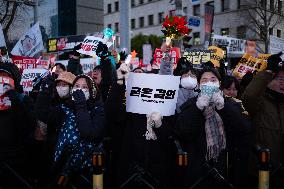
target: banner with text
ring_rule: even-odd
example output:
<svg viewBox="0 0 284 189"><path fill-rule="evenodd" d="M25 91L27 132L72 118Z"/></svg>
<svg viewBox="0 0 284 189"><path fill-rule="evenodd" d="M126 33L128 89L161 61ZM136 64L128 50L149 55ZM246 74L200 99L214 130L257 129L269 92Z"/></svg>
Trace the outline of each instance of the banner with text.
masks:
<svg viewBox="0 0 284 189"><path fill-rule="evenodd" d="M233 54L237 54L242 55L245 53L246 41L242 39L233 38L225 36L215 35L213 35L212 40L212 45L220 47L222 46L222 47L226 46L227 48L227 53Z"/></svg>
<svg viewBox="0 0 284 189"><path fill-rule="evenodd" d="M34 79L39 77L45 74L47 74L45 73L49 71L45 69L24 69L23 72L21 82L20 84L22 85L25 92L29 92L32 91L33 87L33 83Z"/></svg>
<svg viewBox="0 0 284 189"><path fill-rule="evenodd" d="M266 69L267 65L267 63L265 60L256 58L248 54L244 54L243 56L234 70L233 73L237 78L242 78L247 72L251 72L252 73L256 71L257 72L261 71Z"/></svg>
<svg viewBox="0 0 284 189"><path fill-rule="evenodd" d="M161 115L166 116L174 115L176 107L178 93L180 81L180 77L167 75L146 74L140 73L131 73L127 81L127 89L126 104L126 108L127 112L137 113L142 114L149 114L153 112L159 112Z"/></svg>

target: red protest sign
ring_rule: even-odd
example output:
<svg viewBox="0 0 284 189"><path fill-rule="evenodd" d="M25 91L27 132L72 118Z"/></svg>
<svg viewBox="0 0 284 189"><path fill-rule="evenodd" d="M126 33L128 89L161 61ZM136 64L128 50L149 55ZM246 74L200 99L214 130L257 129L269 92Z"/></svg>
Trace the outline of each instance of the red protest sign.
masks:
<svg viewBox="0 0 284 189"><path fill-rule="evenodd" d="M160 69L161 60L163 57L163 53L161 49L156 48L155 50L154 57L153 65L153 69ZM175 65L176 65L181 56L180 49L181 48L173 47L170 51L170 55L174 64Z"/></svg>
<svg viewBox="0 0 284 189"><path fill-rule="evenodd" d="M38 59L29 57L17 56L13 56L12 59L13 63L17 65L17 66L21 71L21 72L25 69L41 68L48 69L49 63L49 61L47 60Z"/></svg>

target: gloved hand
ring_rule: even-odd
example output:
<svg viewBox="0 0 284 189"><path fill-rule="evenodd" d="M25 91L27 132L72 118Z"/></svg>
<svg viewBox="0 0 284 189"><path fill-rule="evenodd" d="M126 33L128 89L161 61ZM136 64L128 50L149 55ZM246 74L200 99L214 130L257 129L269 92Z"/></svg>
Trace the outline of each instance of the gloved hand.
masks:
<svg viewBox="0 0 284 189"><path fill-rule="evenodd" d="M283 65L281 57L280 57L282 53L278 53L280 54L274 54L270 56L269 57L267 60L267 66L266 70L269 70L273 72L274 73L278 71L282 66L284 69L284 65Z"/></svg>
<svg viewBox="0 0 284 189"><path fill-rule="evenodd" d="M212 100L214 103L217 109L220 110L224 108L224 98L221 91L218 92L213 94L212 99Z"/></svg>
<svg viewBox="0 0 284 189"><path fill-rule="evenodd" d="M198 109L202 110L209 105L210 99L211 98L207 95L200 95L197 100L196 105Z"/></svg>
<svg viewBox="0 0 284 189"><path fill-rule="evenodd" d="M122 63L117 71L117 75L118 81L116 82L120 85L124 84L123 83L123 80L126 80L129 76L130 70L129 66L124 63Z"/></svg>
<svg viewBox="0 0 284 189"><path fill-rule="evenodd" d="M81 89L78 89L72 92L72 96L75 102L75 106L78 107L85 107L86 105L86 99L84 93Z"/></svg>
<svg viewBox="0 0 284 189"><path fill-rule="evenodd" d="M53 76L52 75L48 75L47 77L43 79L41 84L40 91L45 92L43 93L51 94L53 90L54 89L56 84L55 85L55 80Z"/></svg>
<svg viewBox="0 0 284 189"><path fill-rule="evenodd" d="M108 55L108 49L107 45L101 42L99 42L99 43L96 50L96 55L102 59L106 58Z"/></svg>
<svg viewBox="0 0 284 189"><path fill-rule="evenodd" d="M152 122L153 120L155 124L154 127L157 128L161 127L162 123L163 116L160 116L162 115L158 112L152 112L149 116L149 117Z"/></svg>

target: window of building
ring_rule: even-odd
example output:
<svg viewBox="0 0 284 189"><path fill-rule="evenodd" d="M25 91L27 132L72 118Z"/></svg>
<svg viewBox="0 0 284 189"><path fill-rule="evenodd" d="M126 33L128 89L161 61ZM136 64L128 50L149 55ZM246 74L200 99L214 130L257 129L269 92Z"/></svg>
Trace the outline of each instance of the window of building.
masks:
<svg viewBox="0 0 284 189"><path fill-rule="evenodd" d="M281 30L277 29L277 37L281 38Z"/></svg>
<svg viewBox="0 0 284 189"><path fill-rule="evenodd" d="M183 7L183 11L185 14L186 16L188 13L187 7Z"/></svg>
<svg viewBox="0 0 284 189"><path fill-rule="evenodd" d="M108 24L107 27L111 29L112 25L110 24Z"/></svg>
<svg viewBox="0 0 284 189"><path fill-rule="evenodd" d="M241 39L245 39L246 37L246 30L247 30L246 26L240 26L238 27L237 28L237 38Z"/></svg>
<svg viewBox="0 0 284 189"><path fill-rule="evenodd" d="M268 29L266 28L262 25L260 27L260 37L265 38L267 35Z"/></svg>
<svg viewBox="0 0 284 189"><path fill-rule="evenodd" d="M107 8L108 6L107 11L107 13L111 13L112 12L112 8L111 4L108 4Z"/></svg>
<svg viewBox="0 0 284 189"><path fill-rule="evenodd" d="M274 0L270 0L270 10L274 10L275 5L274 4Z"/></svg>
<svg viewBox="0 0 284 189"><path fill-rule="evenodd" d="M201 43L200 37L200 33L199 32L195 32L194 34L193 32L193 45L200 45Z"/></svg>
<svg viewBox="0 0 284 189"><path fill-rule="evenodd" d="M241 0L237 0L237 9L240 9L241 7Z"/></svg>
<svg viewBox="0 0 284 189"><path fill-rule="evenodd" d="M229 28L222 28L221 31L221 35L224 36L228 36L229 34Z"/></svg>
<svg viewBox="0 0 284 189"><path fill-rule="evenodd" d="M175 10L171 10L170 9L169 14L170 17L175 15Z"/></svg>
<svg viewBox="0 0 284 189"><path fill-rule="evenodd" d="M197 5L193 5L193 15L196 16L200 16L200 5L199 4Z"/></svg>
<svg viewBox="0 0 284 189"><path fill-rule="evenodd" d="M207 5L214 6L214 1L210 1L205 4Z"/></svg>
<svg viewBox="0 0 284 189"><path fill-rule="evenodd" d="M224 12L229 10L229 0L221 0L221 11Z"/></svg>
<svg viewBox="0 0 284 189"><path fill-rule="evenodd" d="M115 32L119 32L119 23L115 23Z"/></svg>
<svg viewBox="0 0 284 189"><path fill-rule="evenodd" d="M269 35L273 35L273 28L269 28Z"/></svg>
<svg viewBox="0 0 284 189"><path fill-rule="evenodd" d="M134 7L135 5L135 0L131 0L131 7Z"/></svg>
<svg viewBox="0 0 284 189"><path fill-rule="evenodd" d="M144 17L139 17L139 26L140 28L144 27Z"/></svg>
<svg viewBox="0 0 284 189"><path fill-rule="evenodd" d="M135 29L136 28L136 24L135 19L131 19L131 29Z"/></svg>
<svg viewBox="0 0 284 189"><path fill-rule="evenodd" d="M144 4L144 0L139 0L140 5L141 4Z"/></svg>
<svg viewBox="0 0 284 189"><path fill-rule="evenodd" d="M281 13L282 11L282 2L283 4L282 0L278 0L278 12Z"/></svg>
<svg viewBox="0 0 284 189"><path fill-rule="evenodd" d="M148 0L148 2L152 2L152 0Z"/></svg>
<svg viewBox="0 0 284 189"><path fill-rule="evenodd" d="M148 18L148 25L151 25L149 26L154 25L154 16L153 15L149 15Z"/></svg>
<svg viewBox="0 0 284 189"><path fill-rule="evenodd" d="M164 14L165 13L162 12L158 13L158 22L159 24L163 22L164 18Z"/></svg>
<svg viewBox="0 0 284 189"><path fill-rule="evenodd" d="M119 2L117 2L119 1L115 2L115 11L119 11Z"/></svg>

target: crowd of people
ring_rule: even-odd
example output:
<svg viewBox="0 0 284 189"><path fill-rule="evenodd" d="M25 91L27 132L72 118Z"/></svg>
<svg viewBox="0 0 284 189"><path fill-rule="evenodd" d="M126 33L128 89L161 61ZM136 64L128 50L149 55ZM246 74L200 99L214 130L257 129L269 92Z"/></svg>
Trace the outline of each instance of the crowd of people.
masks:
<svg viewBox="0 0 284 189"><path fill-rule="evenodd" d="M162 50L164 54L158 73L146 71L139 67L133 70L125 62L125 55L115 67L111 63L107 53L100 53L100 65L96 66L91 74L84 75L76 53L71 54L68 67L56 63L47 77L41 79L40 83L29 94L25 94L20 84L21 75L18 68L12 63L0 62L0 77L8 77L14 81L14 86L4 85L3 94L11 102L9 108L0 111L0 188L20 188L19 183L27 182L34 188L56 188L57 180L62 173L69 178L69 183L79 183L79 174L91 180L93 171L92 154L97 151L105 153L104 178L104 187L108 189L117 188L152 188L161 189L236 188L241 189L256 188L258 176L257 169L258 163L256 146L269 149L271 153L271 189L284 187L283 179L284 147L284 62L281 58L282 52L268 57L266 70L254 74L248 73L241 81L231 75L227 75L225 67L217 68L209 61L198 70L185 58L180 58L175 70L169 52L170 48L163 43ZM174 116L164 116L154 111L148 115L126 112L126 82L130 72L180 76L180 87ZM177 155L180 150L187 153L188 163L182 167L177 164ZM20 178L26 181L16 181Z"/></svg>

